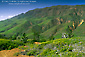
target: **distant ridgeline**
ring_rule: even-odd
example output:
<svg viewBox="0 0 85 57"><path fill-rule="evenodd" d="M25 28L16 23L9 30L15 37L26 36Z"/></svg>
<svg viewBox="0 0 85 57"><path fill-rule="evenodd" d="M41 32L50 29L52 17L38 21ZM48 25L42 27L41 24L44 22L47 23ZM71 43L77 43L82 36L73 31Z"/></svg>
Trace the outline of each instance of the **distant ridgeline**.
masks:
<svg viewBox="0 0 85 57"><path fill-rule="evenodd" d="M65 33L69 36L67 37L71 37L75 36L73 37L83 36L81 37L85 36L85 28L84 30L85 26L85 5L78 5L72 6L62 5L64 6L59 5L57 6L48 7L44 8L31 10L25 13L25 14L23 13L14 17L13 18L2 21L0 21L0 34L1 34L7 37L14 38L12 37L16 38L19 37L23 37L24 32L26 35L26 37L31 38L45 38L47 39L51 37L58 38L62 38L62 33Z"/></svg>

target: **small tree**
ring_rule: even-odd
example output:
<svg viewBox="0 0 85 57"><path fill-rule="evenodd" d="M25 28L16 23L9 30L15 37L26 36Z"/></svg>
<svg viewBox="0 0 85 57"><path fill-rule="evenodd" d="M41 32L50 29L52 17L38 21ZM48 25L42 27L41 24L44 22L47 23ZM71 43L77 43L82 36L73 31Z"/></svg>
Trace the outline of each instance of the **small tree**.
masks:
<svg viewBox="0 0 85 57"><path fill-rule="evenodd" d="M26 37L26 33L23 33L23 37L25 38Z"/></svg>
<svg viewBox="0 0 85 57"><path fill-rule="evenodd" d="M26 43L28 38L26 37L26 33L23 33L23 37L22 38L24 43Z"/></svg>
<svg viewBox="0 0 85 57"><path fill-rule="evenodd" d="M0 38L6 38L4 35L0 34Z"/></svg>
<svg viewBox="0 0 85 57"><path fill-rule="evenodd" d="M69 26L68 26L66 31L67 31L69 38L71 38L72 32L72 28L71 30Z"/></svg>

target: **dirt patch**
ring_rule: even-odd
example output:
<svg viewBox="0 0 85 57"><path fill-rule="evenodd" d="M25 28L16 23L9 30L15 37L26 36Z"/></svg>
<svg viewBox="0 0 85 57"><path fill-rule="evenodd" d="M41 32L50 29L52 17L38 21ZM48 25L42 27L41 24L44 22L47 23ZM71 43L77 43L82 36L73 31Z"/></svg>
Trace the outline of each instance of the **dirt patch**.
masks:
<svg viewBox="0 0 85 57"><path fill-rule="evenodd" d="M36 42L33 44L42 44L40 42Z"/></svg>
<svg viewBox="0 0 85 57"><path fill-rule="evenodd" d="M17 56L13 56L14 54L15 53L21 51L17 48L13 48L15 49L8 50L4 50L0 51L0 57L35 57L33 56L21 55Z"/></svg>

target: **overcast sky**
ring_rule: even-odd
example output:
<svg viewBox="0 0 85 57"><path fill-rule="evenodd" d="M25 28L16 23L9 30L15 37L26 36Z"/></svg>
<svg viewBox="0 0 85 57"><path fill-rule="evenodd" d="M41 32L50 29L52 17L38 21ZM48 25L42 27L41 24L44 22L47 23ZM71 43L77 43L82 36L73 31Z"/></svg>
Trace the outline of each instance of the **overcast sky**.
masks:
<svg viewBox="0 0 85 57"><path fill-rule="evenodd" d="M41 8L53 6L58 5L85 5L85 0L0 0L0 21L3 20L8 19L6 18L10 18L21 13L24 13L30 10L32 10L36 8ZM30 2L27 4L23 4L25 3L22 4L18 4L20 5L16 4L12 4L15 3L10 1L34 1L35 2ZM7 1L9 2L6 2ZM16 3L17 3L18 2L16 2Z"/></svg>

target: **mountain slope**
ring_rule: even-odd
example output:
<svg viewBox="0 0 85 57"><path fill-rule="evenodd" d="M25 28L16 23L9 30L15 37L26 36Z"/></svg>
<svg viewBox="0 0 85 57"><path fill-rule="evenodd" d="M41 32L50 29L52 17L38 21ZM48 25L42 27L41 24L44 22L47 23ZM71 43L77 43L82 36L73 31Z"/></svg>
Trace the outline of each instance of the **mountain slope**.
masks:
<svg viewBox="0 0 85 57"><path fill-rule="evenodd" d="M85 34L85 24L84 22L81 26L77 27L77 29L72 33L76 36L74 37L78 36L82 36L81 37L83 36L84 38Z"/></svg>
<svg viewBox="0 0 85 57"><path fill-rule="evenodd" d="M26 12L25 14L23 13L10 19L4 20L5 21L0 21L0 34L1 34L8 37L12 37L14 35L20 36L24 33L26 33L27 37L32 38L33 38L33 34L32 29L33 26L38 25L41 27L42 27L42 32L43 33L39 34L45 38L49 38L53 33L53 37L54 35L57 39L58 38L62 37L62 33L69 33L66 31L69 25L69 28L74 32L71 32L75 35L74 36L84 36L85 33L83 33L83 35L80 34L82 33L80 29L81 27L83 32L85 32L83 28L85 28L85 27L84 23L85 25L84 21L83 24L78 27L78 26L82 19L85 20L85 5L81 5L71 6L64 5L64 6L59 5L57 6L48 7L40 9L36 9ZM78 30L79 34L77 35L76 34ZM74 27L73 25L74 22Z"/></svg>

